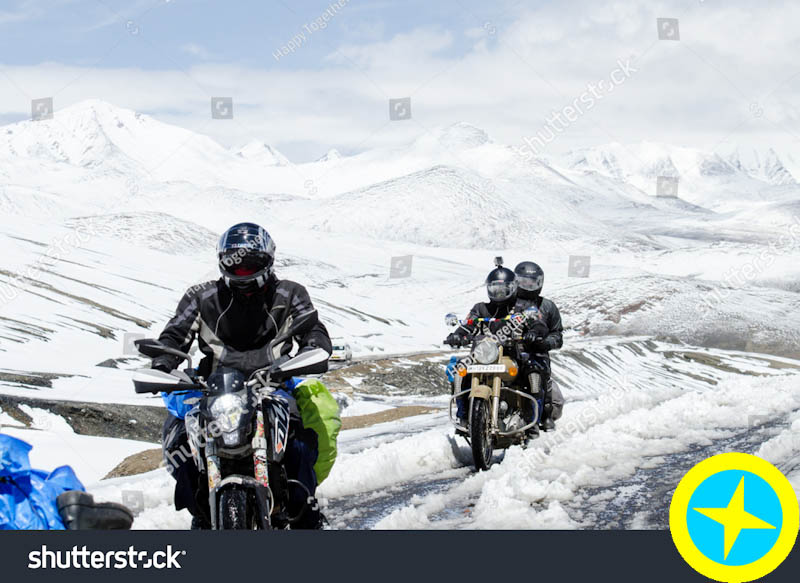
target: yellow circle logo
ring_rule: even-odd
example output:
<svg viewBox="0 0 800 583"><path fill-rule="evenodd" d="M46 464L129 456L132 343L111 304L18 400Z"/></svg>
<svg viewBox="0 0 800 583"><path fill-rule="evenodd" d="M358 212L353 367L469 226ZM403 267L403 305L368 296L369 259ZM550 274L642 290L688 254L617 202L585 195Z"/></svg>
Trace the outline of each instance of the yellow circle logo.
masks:
<svg viewBox="0 0 800 583"><path fill-rule="evenodd" d="M769 574L785 560L794 546L800 526L800 510L797 497L791 484L774 465L756 456L740 453L727 453L714 456L696 465L682 479L673 496L670 508L670 528L673 540L680 554L689 565L705 577L725 583L743 583L759 579Z"/></svg>

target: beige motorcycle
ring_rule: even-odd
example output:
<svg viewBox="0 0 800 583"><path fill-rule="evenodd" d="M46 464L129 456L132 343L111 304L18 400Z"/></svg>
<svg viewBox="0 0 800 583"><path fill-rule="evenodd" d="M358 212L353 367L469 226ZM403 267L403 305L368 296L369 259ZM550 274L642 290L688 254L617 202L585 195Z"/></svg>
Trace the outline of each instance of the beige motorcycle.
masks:
<svg viewBox="0 0 800 583"><path fill-rule="evenodd" d="M549 373L549 364L523 351L522 334L529 321L542 318L539 310L533 307L520 314L513 314L503 319L487 318L461 320L453 313L446 315L446 324L452 327L470 325L475 331L465 339L464 345L471 345L470 355L463 357L452 356L446 372L452 383L453 393L450 400L449 413L457 433L465 437L471 447L475 466L479 470L486 470L491 466L494 450L507 448L515 444L524 443L531 433L538 434L538 425L543 402L543 388ZM526 380L520 377L522 372L518 363L528 363ZM502 332L491 333L498 328Z"/></svg>

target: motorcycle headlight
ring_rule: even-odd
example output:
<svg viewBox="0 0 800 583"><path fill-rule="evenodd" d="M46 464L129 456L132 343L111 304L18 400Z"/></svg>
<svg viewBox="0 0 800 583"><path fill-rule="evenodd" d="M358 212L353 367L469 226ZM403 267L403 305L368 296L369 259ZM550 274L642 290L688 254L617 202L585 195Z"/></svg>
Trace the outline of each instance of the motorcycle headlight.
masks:
<svg viewBox="0 0 800 583"><path fill-rule="evenodd" d="M238 431L233 431L228 433L224 433L222 435L225 446L232 447L239 445L240 440L240 436Z"/></svg>
<svg viewBox="0 0 800 583"><path fill-rule="evenodd" d="M480 341L476 344L472 352L474 359L480 364L492 364L496 363L499 357L499 344L495 341L487 338Z"/></svg>
<svg viewBox="0 0 800 583"><path fill-rule="evenodd" d="M240 424L241 419L246 409L246 399L244 395L234 394L225 394L214 400L210 407L212 417L223 433L229 433L237 430Z"/></svg>

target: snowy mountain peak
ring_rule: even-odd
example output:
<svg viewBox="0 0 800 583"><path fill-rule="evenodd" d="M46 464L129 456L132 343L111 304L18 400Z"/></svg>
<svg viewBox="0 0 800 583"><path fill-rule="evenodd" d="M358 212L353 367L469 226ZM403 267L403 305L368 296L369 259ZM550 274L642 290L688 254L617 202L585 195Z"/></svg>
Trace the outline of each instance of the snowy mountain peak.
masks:
<svg viewBox="0 0 800 583"><path fill-rule="evenodd" d="M448 149L468 149L478 147L491 141L488 134L483 130L473 125L463 122L459 122L448 126L436 128L417 139L415 144L422 147L429 147L433 146L444 147Z"/></svg>
<svg viewBox="0 0 800 583"><path fill-rule="evenodd" d="M763 181L778 185L797 183L793 173L786 167L782 158L773 148L769 148L764 152L754 148L744 148L736 146L726 157L727 161L735 168Z"/></svg>
<svg viewBox="0 0 800 583"><path fill-rule="evenodd" d="M291 164L289 160L275 148L261 141L255 140L250 142L242 148L236 152L237 156L264 166L288 166Z"/></svg>
<svg viewBox="0 0 800 583"><path fill-rule="evenodd" d="M325 162L334 161L338 160L342 158L342 156L338 150L334 149L330 149L326 154L317 160L319 162Z"/></svg>
<svg viewBox="0 0 800 583"><path fill-rule="evenodd" d="M653 179L659 176L702 176L709 177L735 174L737 169L715 152L705 152L695 149L647 141L636 144L624 145L616 142L570 152L567 156L567 167L586 172L595 172L619 181L626 181L633 177Z"/></svg>
<svg viewBox="0 0 800 583"><path fill-rule="evenodd" d="M220 160L231 155L210 138L179 127L167 124L145 115L98 100L86 100L55 112L52 120L23 121L0 129L0 158L11 159L25 158L46 162L55 162L90 168L104 168L116 171L151 174L154 169L168 170L171 165L207 167L210 160ZM181 157L173 156L180 150Z"/></svg>

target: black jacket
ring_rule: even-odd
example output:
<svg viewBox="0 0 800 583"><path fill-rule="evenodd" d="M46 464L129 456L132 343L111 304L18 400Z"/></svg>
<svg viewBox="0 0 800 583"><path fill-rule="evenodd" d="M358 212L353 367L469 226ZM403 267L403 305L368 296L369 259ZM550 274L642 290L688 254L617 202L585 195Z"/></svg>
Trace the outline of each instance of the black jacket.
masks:
<svg viewBox="0 0 800 583"><path fill-rule="evenodd" d="M534 306L538 308L542 314L544 321L547 326L548 330L545 340L549 346L549 350L553 350L560 349L563 345L563 326L559 310L555 303L552 300L539 296L529 299L518 296L515 304L514 311L518 312L522 312L529 307Z"/></svg>
<svg viewBox="0 0 800 583"><path fill-rule="evenodd" d="M493 318L502 319L509 315L510 309L514 306L507 302L502 303L488 302L479 302L473 306L466 318L467 320L481 318ZM464 332L471 336L479 325L477 323L460 325L459 332ZM506 322L497 322L489 323L488 328L493 334L498 334L506 324Z"/></svg>
<svg viewBox="0 0 800 583"><path fill-rule="evenodd" d="M273 276L263 290L249 296L232 292L221 279L190 288L180 301L175 315L166 326L158 339L167 345L188 353L196 337L201 351L205 355L200 366L200 374L207 376L220 365L236 368L247 374L267 366L291 352L295 341L301 351L320 346L331 354L332 346L327 329L320 320L306 290L302 285L286 280L279 280ZM166 355L153 359L153 366L176 368L179 363L178 358Z"/></svg>
<svg viewBox="0 0 800 583"><path fill-rule="evenodd" d="M559 310L553 301L539 296L532 299L526 299L518 296L512 308L509 303L480 302L474 305L466 319L479 318L504 318L510 313L520 313L531 306L535 306L542 312L543 320L542 333L546 342L549 346L548 351L558 349L563 346L563 327ZM459 327L459 331L471 335L475 330L478 324L466 324ZM489 325L491 332L497 334L507 322L496 322Z"/></svg>

